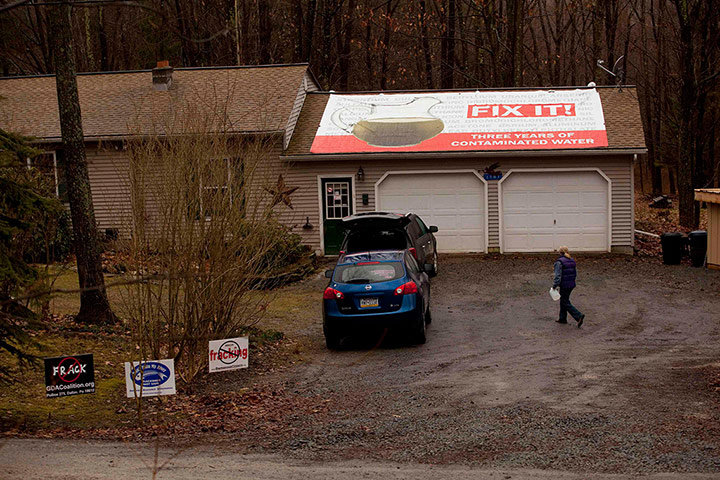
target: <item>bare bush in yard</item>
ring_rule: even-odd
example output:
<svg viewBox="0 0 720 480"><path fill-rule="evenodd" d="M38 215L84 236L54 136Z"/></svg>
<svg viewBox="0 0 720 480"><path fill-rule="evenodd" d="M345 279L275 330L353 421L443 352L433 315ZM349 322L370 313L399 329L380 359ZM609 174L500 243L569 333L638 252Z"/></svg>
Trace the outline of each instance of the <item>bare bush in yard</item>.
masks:
<svg viewBox="0 0 720 480"><path fill-rule="evenodd" d="M207 364L208 340L231 337L259 321L269 302L269 293L254 288L260 278L267 276L293 259L287 258L298 253L299 240L277 221L274 209L288 208L280 204L287 198L279 190L278 172L270 170L273 139L266 136L237 136L212 132L215 128L207 117L199 114L185 116L190 124L182 124L182 135L169 134L133 141L126 145L130 160L129 182L132 200L130 233L131 273L138 281L126 286L123 294L125 311L139 350L136 357L144 359L175 358L177 376L189 383Z"/></svg>

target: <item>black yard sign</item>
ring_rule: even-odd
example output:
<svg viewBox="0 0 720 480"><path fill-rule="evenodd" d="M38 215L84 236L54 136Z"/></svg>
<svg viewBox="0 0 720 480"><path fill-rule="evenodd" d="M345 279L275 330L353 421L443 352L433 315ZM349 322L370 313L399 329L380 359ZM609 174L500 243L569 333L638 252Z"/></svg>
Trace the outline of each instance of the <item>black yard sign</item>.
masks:
<svg viewBox="0 0 720 480"><path fill-rule="evenodd" d="M67 356L48 358L44 359L45 367L46 398L52 398L83 394L88 394L95 393L94 365L92 354L82 354L84 355Z"/></svg>

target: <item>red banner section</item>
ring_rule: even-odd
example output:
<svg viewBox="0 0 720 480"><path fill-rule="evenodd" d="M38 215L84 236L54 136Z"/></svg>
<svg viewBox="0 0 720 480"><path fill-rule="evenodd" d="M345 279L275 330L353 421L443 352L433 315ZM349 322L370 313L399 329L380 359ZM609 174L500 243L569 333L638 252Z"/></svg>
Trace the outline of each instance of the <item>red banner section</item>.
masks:
<svg viewBox="0 0 720 480"><path fill-rule="evenodd" d="M588 149L608 146L606 130L588 130L583 131L521 132L467 133L442 133L417 145L404 147L377 147L369 145L352 135L329 136L316 136L311 147L311 153L383 152L473 151L520 150L577 149Z"/></svg>

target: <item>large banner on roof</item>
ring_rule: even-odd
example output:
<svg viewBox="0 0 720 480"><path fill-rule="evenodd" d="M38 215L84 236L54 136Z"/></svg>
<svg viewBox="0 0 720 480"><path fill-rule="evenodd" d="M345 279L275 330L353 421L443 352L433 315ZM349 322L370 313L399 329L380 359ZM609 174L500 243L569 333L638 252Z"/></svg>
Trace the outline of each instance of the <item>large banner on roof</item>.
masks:
<svg viewBox="0 0 720 480"><path fill-rule="evenodd" d="M596 89L571 89L573 90L450 92L388 94L330 95L322 118L311 148L311 153L391 152L579 149L604 147L608 145L600 97Z"/></svg>

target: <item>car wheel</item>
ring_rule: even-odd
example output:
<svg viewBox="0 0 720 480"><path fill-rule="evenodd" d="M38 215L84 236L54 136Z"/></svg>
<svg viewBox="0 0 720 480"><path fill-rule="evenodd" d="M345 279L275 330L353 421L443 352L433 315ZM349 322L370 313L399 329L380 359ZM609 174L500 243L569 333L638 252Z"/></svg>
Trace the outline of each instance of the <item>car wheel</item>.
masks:
<svg viewBox="0 0 720 480"><path fill-rule="evenodd" d="M340 345L341 343L342 337L336 333L330 331L326 328L324 328L324 334L325 338L326 346L329 350L336 350L340 349Z"/></svg>
<svg viewBox="0 0 720 480"><path fill-rule="evenodd" d="M414 335L413 342L415 344L426 344L426 327L425 316L421 314L419 318L418 326L416 327L416 331Z"/></svg>
<svg viewBox="0 0 720 480"><path fill-rule="evenodd" d="M437 275L438 271L438 257L436 251L433 255L432 264L432 271L428 273L430 277L434 277Z"/></svg>

